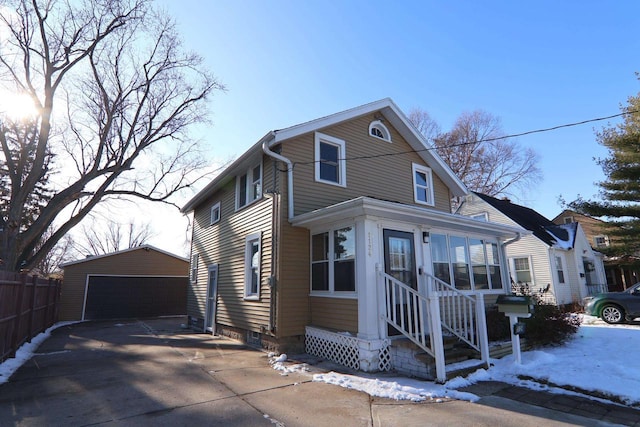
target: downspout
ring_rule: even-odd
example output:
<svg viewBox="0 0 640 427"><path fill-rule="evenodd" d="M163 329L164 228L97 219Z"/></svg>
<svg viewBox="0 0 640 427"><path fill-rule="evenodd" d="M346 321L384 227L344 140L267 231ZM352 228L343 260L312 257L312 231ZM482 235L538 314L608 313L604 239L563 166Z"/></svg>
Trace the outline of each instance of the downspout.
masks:
<svg viewBox="0 0 640 427"><path fill-rule="evenodd" d="M287 165L287 184L288 218L289 221L293 220L294 214L293 185L293 163L287 158L271 150L269 145L269 141L263 141L262 148L264 153L271 157L284 163Z"/></svg>
<svg viewBox="0 0 640 427"><path fill-rule="evenodd" d="M280 195L277 191L273 193L272 204L272 267L271 276L269 282L271 290L269 323L268 328L270 333L276 334L277 310L277 297L278 289L277 278L279 273L275 270L278 268L278 252L280 241L279 237L280 231ZM271 133L271 138L264 141L262 145L263 152L267 155L286 164L287 168L287 188L288 210L288 220L291 221L294 215L293 190L293 163L287 158L271 150L269 145L269 141L273 141L275 133Z"/></svg>
<svg viewBox="0 0 640 427"><path fill-rule="evenodd" d="M502 243L501 245L504 259L507 261L506 266L505 272L507 280L504 283L509 285L509 289L511 289L507 292L511 294L512 290L511 276L509 273L509 265L508 260L506 256L506 246L514 243L518 241L522 238L522 234L518 231L515 237ZM503 280L506 279L503 276Z"/></svg>

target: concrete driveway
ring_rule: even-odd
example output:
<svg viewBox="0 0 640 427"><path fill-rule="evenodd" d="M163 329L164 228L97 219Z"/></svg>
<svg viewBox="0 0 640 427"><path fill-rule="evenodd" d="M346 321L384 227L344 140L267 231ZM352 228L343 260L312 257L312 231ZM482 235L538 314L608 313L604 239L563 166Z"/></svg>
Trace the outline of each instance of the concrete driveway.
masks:
<svg viewBox="0 0 640 427"><path fill-rule="evenodd" d="M183 318L80 323L58 328L40 347L34 357L13 375L8 383L0 385L0 426L7 426L167 425L174 426L423 426L435 425L480 426L559 426L576 425L595 426L612 425L603 422L490 396L475 403L452 400L439 403L431 402L416 403L371 397L364 393L313 381L311 374L295 373L284 376L269 365L266 353L245 346L233 340L196 333L180 328Z"/></svg>

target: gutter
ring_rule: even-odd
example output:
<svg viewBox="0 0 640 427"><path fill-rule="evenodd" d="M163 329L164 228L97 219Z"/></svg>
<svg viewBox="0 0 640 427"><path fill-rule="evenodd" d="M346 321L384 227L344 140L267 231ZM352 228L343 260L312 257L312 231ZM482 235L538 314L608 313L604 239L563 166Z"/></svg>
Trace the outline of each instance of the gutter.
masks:
<svg viewBox="0 0 640 427"><path fill-rule="evenodd" d="M293 219L294 215L293 183L293 163L287 158L271 150L270 144L275 140L275 133L272 132L270 140L265 140L262 145L263 152L269 156L286 164L287 166L287 184L288 218L289 222Z"/></svg>
<svg viewBox="0 0 640 427"><path fill-rule="evenodd" d="M505 247L520 240L522 238L522 234L519 232L518 231L515 238L509 240L502 243L502 246Z"/></svg>

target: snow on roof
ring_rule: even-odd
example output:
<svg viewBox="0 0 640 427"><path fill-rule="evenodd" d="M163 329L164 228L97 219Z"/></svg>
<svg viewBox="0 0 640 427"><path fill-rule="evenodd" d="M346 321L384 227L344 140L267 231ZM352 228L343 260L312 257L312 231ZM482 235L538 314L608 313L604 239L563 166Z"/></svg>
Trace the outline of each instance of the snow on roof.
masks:
<svg viewBox="0 0 640 427"><path fill-rule="evenodd" d="M567 250L573 249L575 244L575 240L577 228L578 223L571 223L565 224L545 227L545 229L551 236L555 240L555 244L552 246L555 248Z"/></svg>

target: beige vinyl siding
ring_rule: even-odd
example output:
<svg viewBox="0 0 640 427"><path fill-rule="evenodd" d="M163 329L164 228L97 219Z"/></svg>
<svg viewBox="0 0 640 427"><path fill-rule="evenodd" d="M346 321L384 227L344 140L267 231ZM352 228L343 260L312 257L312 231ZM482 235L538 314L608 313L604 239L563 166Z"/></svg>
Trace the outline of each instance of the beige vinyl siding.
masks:
<svg viewBox="0 0 640 427"><path fill-rule="evenodd" d="M93 274L144 276L188 276L189 262L152 249L141 248L134 250L100 257L96 259L81 262L64 267L64 279L61 291L59 320L81 320L87 276Z"/></svg>
<svg viewBox="0 0 640 427"><path fill-rule="evenodd" d="M268 280L271 273L273 196L265 195L265 189L271 189L273 178L271 161L266 157L263 162L263 194L262 198L239 210L235 211L235 179L230 180L225 186L196 208L194 212L194 224L192 244L192 254L199 254L197 283L191 285L188 297L188 314L197 318L204 319L206 306L206 298L208 283L208 267L214 264L218 265L217 299L216 322L226 325L258 332L269 325L270 295ZM260 291L260 298L256 301L244 299L245 285L245 250L246 236L259 232L261 236ZM210 207L220 201L221 217L218 223L210 225Z"/></svg>
<svg viewBox="0 0 640 427"><path fill-rule="evenodd" d="M318 297L311 297L311 325L319 327L330 328L339 331L344 331L357 334L358 330L358 301L355 299L346 299Z"/></svg>
<svg viewBox="0 0 640 427"><path fill-rule="evenodd" d="M296 163L294 171L294 195L296 215L311 211L361 196L366 196L408 204L414 204L412 163L425 165L424 161L415 153L411 153L411 148L395 129L389 124L385 124L391 133L392 143L368 135L368 124L375 119L373 114L319 130L320 133L344 140L346 148L346 158L369 157L346 162L346 188L329 184L315 182L314 156L315 133L306 134L282 144L282 154ZM433 177L435 209L450 213L450 191L434 172Z"/></svg>
<svg viewBox="0 0 640 427"><path fill-rule="evenodd" d="M290 336L303 335L305 326L310 323L309 299L310 285L310 265L309 232L306 228L292 227L288 222L286 216L286 199L282 204L282 219L279 262L280 268L278 277L277 330L277 336Z"/></svg>

